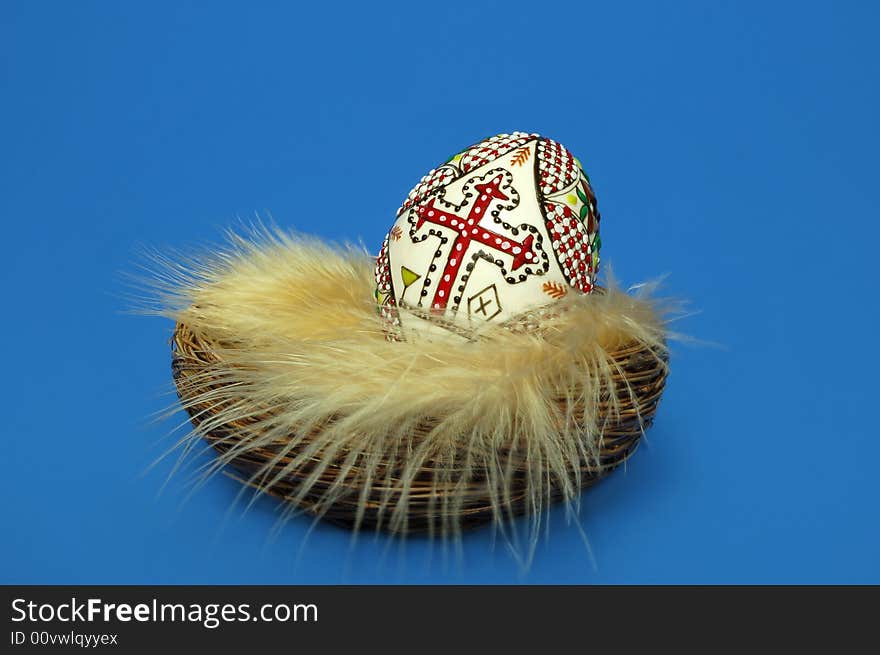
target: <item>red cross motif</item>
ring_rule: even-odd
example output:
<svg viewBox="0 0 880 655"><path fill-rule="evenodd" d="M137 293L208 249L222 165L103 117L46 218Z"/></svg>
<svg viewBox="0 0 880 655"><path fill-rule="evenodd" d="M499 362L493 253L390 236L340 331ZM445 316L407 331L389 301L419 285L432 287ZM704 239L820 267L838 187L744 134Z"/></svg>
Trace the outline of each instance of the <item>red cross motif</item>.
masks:
<svg viewBox="0 0 880 655"><path fill-rule="evenodd" d="M476 242L495 251L513 255L511 270L516 270L526 263L535 262L535 256L532 250L533 235L529 234L521 243L503 235L479 226L479 221L485 214L493 199L506 200L510 199L499 188L503 179L503 172L487 183L474 185L479 195L466 218L435 206L435 197L418 209L417 230L426 222L456 230L456 234L452 241L450 255L442 272L431 305L433 309L444 309L447 305L452 287L455 282L461 264L471 243Z"/></svg>

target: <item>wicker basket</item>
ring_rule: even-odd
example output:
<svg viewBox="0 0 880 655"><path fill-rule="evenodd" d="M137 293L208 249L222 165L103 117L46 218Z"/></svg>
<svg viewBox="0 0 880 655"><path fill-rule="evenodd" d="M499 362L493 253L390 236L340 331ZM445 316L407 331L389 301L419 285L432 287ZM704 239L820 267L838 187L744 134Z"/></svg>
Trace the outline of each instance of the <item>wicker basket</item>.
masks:
<svg viewBox="0 0 880 655"><path fill-rule="evenodd" d="M588 487L624 462L635 450L644 431L652 422L664 389L668 366L668 350L653 351L645 346L633 344L615 349L609 356L616 364L615 389L604 392L599 409L600 418L610 417L611 393L617 395L617 420L606 422L600 449L599 466L582 462L580 479L582 488ZM223 382L206 380L205 372L219 361L211 345L183 324L178 322L172 340L173 374L178 394L186 406L195 429L220 453L225 453L236 443L249 438L261 418L254 417L205 430L199 427L205 420L215 415L220 408L209 404L191 404L196 393L218 388ZM438 512L438 495L455 493L464 495L454 522L462 529L492 521L494 513L484 480L455 480L438 488L432 468L425 466L413 482L408 494L406 532L430 532L441 529L443 518ZM394 530L381 510L398 492L386 486L385 480L398 478L394 473L402 468L399 461L387 461L385 465L390 476L375 476L384 483L370 488L365 505L361 500L361 491L351 476L351 492L329 507L320 507L321 518L342 525ZM248 479L265 468L284 445L279 443L279 448L249 449L231 460L230 465ZM515 472L507 506L501 508L508 517L526 512L526 484L524 462L509 462ZM337 477L340 462L326 469L299 505L301 509L314 512L323 492ZM286 475L264 491L288 503L310 471L299 469L296 476ZM430 431L431 423L427 418L416 430L416 437L423 436ZM275 472L280 471L290 459L289 455L277 461ZM502 461L511 456L508 452L498 453ZM583 408L574 408L574 414L583 413Z"/></svg>

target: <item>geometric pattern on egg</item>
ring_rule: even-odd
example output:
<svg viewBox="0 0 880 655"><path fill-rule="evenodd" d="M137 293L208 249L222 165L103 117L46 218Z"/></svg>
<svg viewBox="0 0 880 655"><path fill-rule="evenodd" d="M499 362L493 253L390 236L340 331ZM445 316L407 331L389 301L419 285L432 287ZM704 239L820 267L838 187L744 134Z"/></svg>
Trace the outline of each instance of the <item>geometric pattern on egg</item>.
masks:
<svg viewBox="0 0 880 655"><path fill-rule="evenodd" d="M593 289L599 262L599 213L590 180L577 159L563 145L539 135L519 132L497 135L466 148L424 176L406 197L381 247L375 268L376 296L382 316L397 334L459 335L467 337L489 323L508 321L534 308L557 302L570 293L590 293Z"/></svg>

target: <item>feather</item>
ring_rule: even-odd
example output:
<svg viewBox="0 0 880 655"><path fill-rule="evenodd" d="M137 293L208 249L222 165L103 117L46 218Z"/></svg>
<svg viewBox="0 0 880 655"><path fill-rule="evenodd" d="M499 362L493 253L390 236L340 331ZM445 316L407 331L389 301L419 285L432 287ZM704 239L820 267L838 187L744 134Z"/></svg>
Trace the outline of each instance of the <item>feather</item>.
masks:
<svg viewBox="0 0 880 655"><path fill-rule="evenodd" d="M583 466L601 468L599 457L605 424L617 418L618 399L633 390L616 388L613 349L632 343L647 347L665 365L668 308L644 291L630 296L612 281L601 294L567 293L552 302L552 312L535 312L518 324L494 327L472 342L453 343L413 336L401 341L388 340L374 300L373 257L361 248L330 244L261 227L244 236L231 233L228 247L198 260L160 259L152 284L157 303L153 311L183 325L211 349L213 366L188 377L180 395L187 410L204 412L203 419L184 446L225 425L247 424L248 429L215 446L220 453L209 474L247 453L258 453L264 463L246 482L260 492L274 492L283 478L299 479L295 493L285 487L284 497L319 514L340 501L359 503L358 520L371 502L391 530L405 532L416 483L427 468L434 471L428 500L444 534L452 534L476 484L497 524L509 523L516 478L525 486L524 508L536 527L551 497L574 501L581 488Z"/></svg>

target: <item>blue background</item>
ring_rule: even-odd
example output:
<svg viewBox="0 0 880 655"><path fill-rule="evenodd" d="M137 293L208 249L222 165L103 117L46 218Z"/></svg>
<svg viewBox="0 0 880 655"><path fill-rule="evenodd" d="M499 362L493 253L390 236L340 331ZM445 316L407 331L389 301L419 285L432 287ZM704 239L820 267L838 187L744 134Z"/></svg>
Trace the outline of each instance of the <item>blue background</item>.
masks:
<svg viewBox="0 0 880 655"><path fill-rule="evenodd" d="M259 3L246 9L214 3L4 2L0 8L0 210L3 228L2 406L0 583L742 582L879 582L877 375L877 172L880 60L875 3L405 3ZM222 229L259 216L332 240L359 239L376 251L402 197L426 170L488 133L533 130L562 141L582 159L595 184L603 219L604 259L627 284L670 273L665 289L701 310L677 328L719 346L675 346L669 387L648 440L627 467L584 495L583 523L593 554L558 510L529 570L523 572L487 529L466 536L457 555L416 539L401 547L369 536L352 545L347 532L295 519L273 537L276 507L266 500L247 513L228 511L238 487L220 476L188 497L188 468L159 493L171 459L144 473L167 444L172 422L151 422L151 415L171 403L167 320L127 316L125 273L135 271L141 246L190 251L219 241Z"/></svg>

